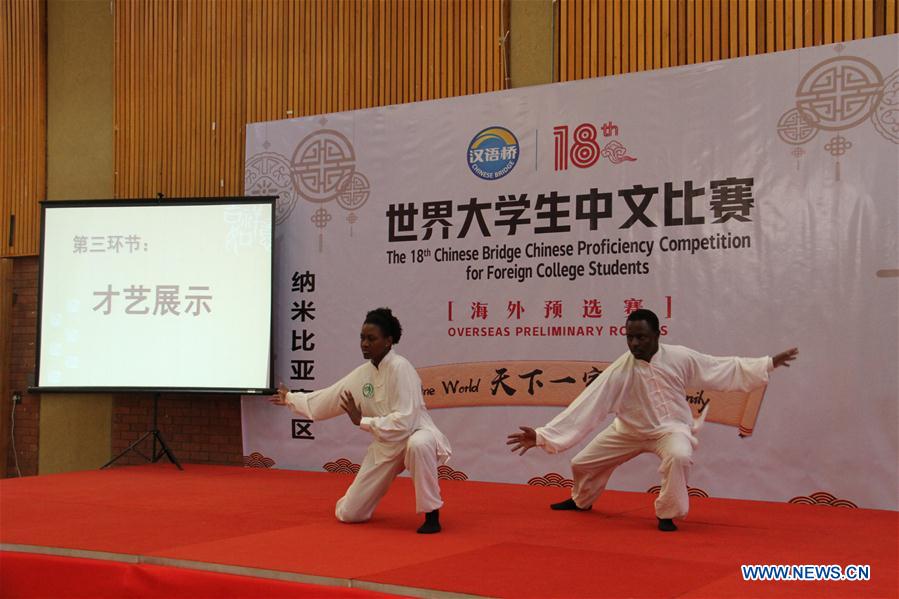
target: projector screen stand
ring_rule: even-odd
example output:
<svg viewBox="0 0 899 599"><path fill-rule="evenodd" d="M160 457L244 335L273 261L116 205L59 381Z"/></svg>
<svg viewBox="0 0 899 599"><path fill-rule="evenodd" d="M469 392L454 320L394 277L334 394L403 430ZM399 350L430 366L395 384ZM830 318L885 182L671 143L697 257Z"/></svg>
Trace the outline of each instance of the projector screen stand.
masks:
<svg viewBox="0 0 899 599"><path fill-rule="evenodd" d="M156 463L163 455L167 456L170 462L177 466L179 470L184 470L174 453L168 445L158 427L157 422L159 393L154 393L153 412L153 428L145 433L135 441L127 448L106 463L99 469L104 469L111 465L129 452L133 451L149 462ZM138 449L138 445L151 435L153 439L153 443L151 456L146 455ZM157 452L157 440L161 448Z"/></svg>

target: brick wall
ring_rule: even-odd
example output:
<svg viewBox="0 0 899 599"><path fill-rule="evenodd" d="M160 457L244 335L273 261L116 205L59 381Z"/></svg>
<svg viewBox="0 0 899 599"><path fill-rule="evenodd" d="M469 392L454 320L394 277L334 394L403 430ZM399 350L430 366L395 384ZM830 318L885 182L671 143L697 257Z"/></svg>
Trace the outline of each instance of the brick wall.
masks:
<svg viewBox="0 0 899 599"><path fill-rule="evenodd" d="M157 417L158 428L176 456L183 463L193 463L239 465L243 463L239 396L224 395L164 394L159 399ZM153 397L149 394L115 395L112 419L112 454L117 455L152 427L153 409ZM133 464L146 463L139 455L131 452L115 464ZM141 451L148 456L153 448L149 439L139 446Z"/></svg>
<svg viewBox="0 0 899 599"><path fill-rule="evenodd" d="M195 463L239 465L243 464L239 397L228 395L164 394L159 401L158 427L181 463ZM23 476L37 474L40 412L40 395L25 392L35 371L37 324L38 257L14 259L12 280L14 300L12 308L12 332L9 389L22 391L23 402L16 406L14 439L19 468ZM119 394L114 397L111 434L112 440L111 455L116 455L152 426L153 397L149 394ZM11 443L6 462L7 476L17 476ZM116 464L133 464L146 463L138 455L131 453ZM147 455L151 451L149 441L140 447Z"/></svg>
<svg viewBox="0 0 899 599"><path fill-rule="evenodd" d="M37 323L37 289L39 261L37 257L13 258L12 288L13 294L9 383L7 388L11 391L20 391L23 401L14 408L15 428L7 454L6 465L7 476L17 476L16 461L23 476L37 474L40 409L40 396L26 392L35 370ZM15 448L15 457L13 453L13 444ZM3 418L10 417L4 413Z"/></svg>

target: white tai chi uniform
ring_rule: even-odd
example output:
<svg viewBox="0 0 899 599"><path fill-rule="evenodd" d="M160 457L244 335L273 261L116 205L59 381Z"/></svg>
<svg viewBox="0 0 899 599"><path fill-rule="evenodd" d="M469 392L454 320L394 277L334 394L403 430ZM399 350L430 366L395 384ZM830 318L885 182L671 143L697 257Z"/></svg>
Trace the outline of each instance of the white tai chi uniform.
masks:
<svg viewBox="0 0 899 599"><path fill-rule="evenodd" d="M340 395L346 390L351 392L362 413L360 427L374 436L354 481L336 505L335 516L343 522L359 522L368 520L395 477L406 469L410 471L414 483L417 512L430 512L443 506L438 481L438 465L447 462L452 450L447 439L433 422L424 404L420 379L415 369L407 359L390 350L376 368L369 360L329 388L308 393L287 393L287 400L293 411L308 419L322 420L346 414L340 406Z"/></svg>
<svg viewBox="0 0 899 599"><path fill-rule="evenodd" d="M575 445L610 413L616 414L616 419L573 458L572 465L574 484L571 497L579 507L587 508L599 497L616 467L644 452L652 452L660 457L661 491L655 503L657 518L683 518L689 510L687 478L697 440L694 434L701 421L694 423L691 410L685 398L687 388L723 391L750 391L766 383L773 364L771 357L749 358L708 356L682 346L660 344L649 362L637 359L628 351L605 370L563 411L544 427L536 429L537 444L550 453L562 452Z"/></svg>

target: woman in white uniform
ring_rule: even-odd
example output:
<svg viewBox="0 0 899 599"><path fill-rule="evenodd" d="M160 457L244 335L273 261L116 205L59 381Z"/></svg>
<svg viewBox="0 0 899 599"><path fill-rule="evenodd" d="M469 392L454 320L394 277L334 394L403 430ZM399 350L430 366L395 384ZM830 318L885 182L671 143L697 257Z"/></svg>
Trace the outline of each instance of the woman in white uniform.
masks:
<svg viewBox="0 0 899 599"><path fill-rule="evenodd" d="M395 477L406 469L410 471L414 483L417 513L425 513L425 522L418 528L417 533L431 534L440 532L439 509L443 505L438 482L438 465L446 462L451 454L450 443L433 422L424 404L420 377L411 363L392 349L399 342L402 332L400 323L387 307L368 312L361 330L360 341L363 356L367 361L330 387L309 393L291 392L282 384L271 400L274 404L288 407L304 418L322 420L346 413L353 424L370 433L374 438L352 484L336 505L335 515L341 522L362 522L368 520Z"/></svg>

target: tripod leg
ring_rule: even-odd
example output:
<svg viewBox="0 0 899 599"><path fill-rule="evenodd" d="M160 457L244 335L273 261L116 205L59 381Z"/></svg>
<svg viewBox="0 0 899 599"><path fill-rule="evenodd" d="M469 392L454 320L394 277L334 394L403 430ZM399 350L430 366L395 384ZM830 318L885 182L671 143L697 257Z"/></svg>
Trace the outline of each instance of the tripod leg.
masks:
<svg viewBox="0 0 899 599"><path fill-rule="evenodd" d="M127 448L103 465L100 469L104 469L109 466L115 462L123 456L133 450L138 451L134 448L155 431L147 431Z"/></svg>
<svg viewBox="0 0 899 599"><path fill-rule="evenodd" d="M156 430L153 432L154 436L159 442L161 446L161 450L158 456L154 456L154 462L164 453L168 457L171 462L177 466L179 470L184 470L177 458L164 439L160 431Z"/></svg>

